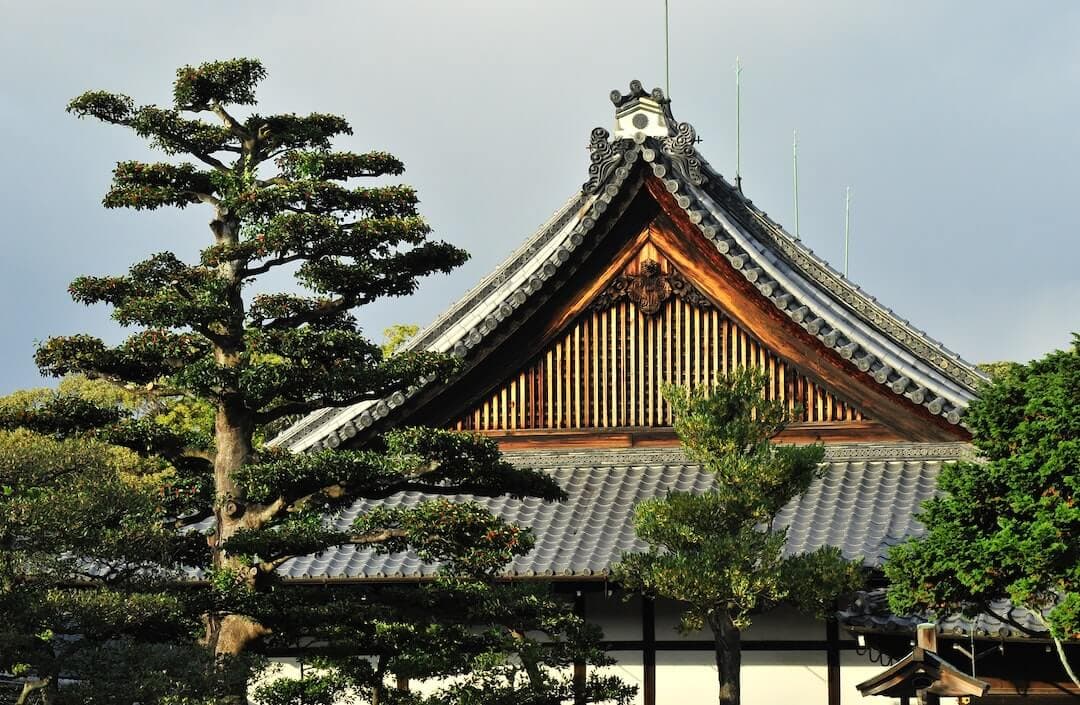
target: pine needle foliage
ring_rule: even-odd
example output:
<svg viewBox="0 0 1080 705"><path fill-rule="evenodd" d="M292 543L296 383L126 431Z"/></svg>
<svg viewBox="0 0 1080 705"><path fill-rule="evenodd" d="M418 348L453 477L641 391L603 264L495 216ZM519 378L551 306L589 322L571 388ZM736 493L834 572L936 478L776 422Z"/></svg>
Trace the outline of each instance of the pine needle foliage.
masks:
<svg viewBox="0 0 1080 705"><path fill-rule="evenodd" d="M685 632L709 628L714 637L721 705L737 705L740 699L741 632L751 624L754 614L785 602L813 615L825 616L836 597L857 587L862 581L859 563L845 560L837 549L827 546L810 553L789 555L785 552L786 528L773 526L776 513L823 474L823 446L799 446L774 444L771 440L790 420L784 403L763 397L768 378L755 369L739 369L717 379L713 388L667 386L663 392L674 410L676 431L689 458L715 477L713 489L703 494L676 492L640 503L635 510L635 532L649 547L646 552L625 554L614 575L623 587L650 597L673 598L685 606L679 628Z"/></svg>
<svg viewBox="0 0 1080 705"><path fill-rule="evenodd" d="M115 346L85 334L49 338L37 348L36 361L45 375L100 379L150 400L136 407L64 391L18 402L1 415L0 427L28 429L55 440L57 457L101 447L128 449L161 473L158 494L147 515L124 514L125 533L92 531L63 555L93 561L80 577L91 587L105 587L114 569L126 575L199 578L182 602L183 634L154 648L155 668L167 669L168 646L198 641L207 658L183 659L181 673L202 664L214 685L208 692L113 692L117 703L245 703L252 680L246 657L270 648L291 649L314 640L327 645L320 681L263 683L260 698L267 703L321 702L342 693L373 704L407 697L387 685L397 673L419 678L474 672L479 655L502 654L506 665L532 670L526 686L538 696L556 687L540 664L567 664L589 647L566 640L567 632L591 638L556 599L497 590L492 579L507 562L531 549L530 531L506 523L474 502L457 501L458 495L563 498L563 492L547 475L514 467L502 459L495 444L477 436L433 429L396 429L361 446L294 455L262 443L263 430L320 409L372 402L450 375L458 361L446 354L412 350L394 353L365 338L356 318L357 308L380 299L412 294L424 276L453 270L467 259L460 248L432 239L413 188L395 182L405 166L389 153L336 151L334 141L353 134L345 118L324 113L263 115L255 111L257 86L268 75L259 60L242 58L182 67L176 73L171 106L142 105L122 94L92 90L70 101L68 112L130 130L168 158L161 161L120 160L103 201L104 207L143 210L202 207L210 213L209 233L198 260L188 263L170 251L154 253L120 275L80 275L69 288L75 302L106 305L131 335ZM441 566L437 582L414 590L312 589L283 580L278 569L294 558L342 546L373 552L411 551ZM359 500L385 498L413 491L435 498L415 505L379 508L343 523L340 512ZM260 279L279 270L295 275L297 290L258 294ZM116 634L110 649L144 636L132 623ZM77 527L85 512L67 500L54 505ZM556 646L538 653L531 635L544 632ZM513 686L517 679L488 668L485 677ZM137 586L115 583L116 595L136 595ZM139 609L124 616L103 608L102 613L142 622ZM475 620L486 624L486 640L477 641ZM73 621L67 639L90 626ZM25 484L5 485L22 500ZM238 664L246 677L226 677ZM107 660L121 672L125 658ZM130 672L149 667L135 658ZM148 609L143 627L158 619Z"/></svg>

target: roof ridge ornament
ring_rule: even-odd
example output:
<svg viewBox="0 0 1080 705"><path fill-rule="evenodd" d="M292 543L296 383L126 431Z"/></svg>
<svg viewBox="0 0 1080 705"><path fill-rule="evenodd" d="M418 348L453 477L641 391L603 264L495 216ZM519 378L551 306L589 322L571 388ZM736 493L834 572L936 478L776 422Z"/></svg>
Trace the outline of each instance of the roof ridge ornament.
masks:
<svg viewBox="0 0 1080 705"><path fill-rule="evenodd" d="M702 186L707 180L702 160L696 151L696 144L701 141L692 125L674 120L670 107L670 101L659 87L647 92L638 80L630 82L630 92L626 94L614 89L609 96L615 107L615 124L613 134L600 126L592 131L589 145L590 153L589 180L582 186L586 193L597 193L608 177L624 159L625 154L651 137L659 143L659 150L670 162L673 169L694 186Z"/></svg>
<svg viewBox="0 0 1080 705"><path fill-rule="evenodd" d="M635 79L629 83L630 92L624 95L617 89L611 91L610 98L615 107L619 108L629 103L635 99L647 97L660 104L669 104L670 100L665 95L662 89L658 88L654 88L651 93L645 90L642 83L639 80Z"/></svg>
<svg viewBox="0 0 1080 705"><path fill-rule="evenodd" d="M622 160L625 149L617 148L609 139L610 133L602 127L596 127L591 132L589 145L590 155L590 164L588 169L589 179L583 186L583 190L590 193L596 193Z"/></svg>
<svg viewBox="0 0 1080 705"><path fill-rule="evenodd" d="M646 91L640 81L635 80L630 82L630 92L624 95L617 90L611 91L610 98L615 107L615 124L614 135L616 139L635 139L638 133L648 137L667 137L673 134L672 127L675 122L670 109L670 101L660 88L654 88L651 93Z"/></svg>
<svg viewBox="0 0 1080 705"><path fill-rule="evenodd" d="M702 168L702 164L696 149L696 143L701 141L692 125L686 122L681 122L676 125L675 134L662 138L661 143L662 152L668 157L673 167L688 181L695 186L701 186L707 180Z"/></svg>

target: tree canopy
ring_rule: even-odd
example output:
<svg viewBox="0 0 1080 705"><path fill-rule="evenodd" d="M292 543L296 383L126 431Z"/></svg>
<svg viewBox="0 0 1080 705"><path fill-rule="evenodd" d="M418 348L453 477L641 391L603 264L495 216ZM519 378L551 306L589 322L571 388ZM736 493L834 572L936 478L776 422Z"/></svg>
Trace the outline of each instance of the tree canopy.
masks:
<svg viewBox="0 0 1080 705"><path fill-rule="evenodd" d="M1061 644L1066 640L1080 640L1080 412L1080 336L1075 336L1071 350L1056 351L1026 365L997 365L992 382L983 388L964 416L981 458L976 462L961 462L945 466L938 481L942 495L925 503L919 517L927 533L892 549L884 569L890 580L889 597L891 609L898 613L987 613L1008 624L1010 616L993 612L991 602L1006 597L1044 621L1044 629L1033 635L1054 638L1063 663L1069 669ZM1022 631L1030 628L1014 623Z"/></svg>
<svg viewBox="0 0 1080 705"><path fill-rule="evenodd" d="M675 429L689 458L716 477L712 490L703 494L676 492L640 503L635 510L636 534L650 545L646 552L624 555L614 574L623 586L646 595L672 598L686 605L679 628L690 632L708 627L714 634L721 705L737 705L740 699L741 631L750 625L753 613L787 602L808 613L824 615L838 595L861 584L860 564L844 560L837 549L827 546L809 554L785 555L786 529L773 526L774 517L787 502L805 491L823 471L821 445L798 446L773 444L770 440L787 424L790 415L784 403L763 398L767 379L759 370L740 369L717 379L713 389L668 386L664 392L675 413Z"/></svg>
<svg viewBox="0 0 1080 705"><path fill-rule="evenodd" d="M554 699L560 682L541 667L597 652L567 636L595 638L550 598L495 589L491 579L506 562L531 549L531 533L456 495L563 498L551 477L507 464L493 442L469 434L422 428L392 429L359 445L294 455L263 442L265 429L309 411L372 402L449 375L458 361L446 354L412 350L392 354L364 337L354 311L379 298L412 294L423 276L456 268L467 256L451 244L430 239L413 188L388 181L402 174L404 165L389 153L334 151L333 140L353 134L345 118L321 113L264 115L250 110L266 71L257 59L235 59L182 67L176 75L171 106L141 105L123 94L92 90L70 101L69 112L131 130L168 157L163 162L119 161L103 203L108 208L206 207L211 213L209 238L197 262L185 262L169 251L152 254L120 275L76 277L69 290L75 302L110 305L115 321L135 331L117 346L84 334L51 338L39 345L35 360L47 376L82 375L140 395L140 405L64 390L24 399L5 415L0 426L29 430L62 445L39 453L46 484L53 479L47 461L83 447L104 455L119 447L139 456L155 474L156 500L142 512L138 485L117 520L122 532L91 533L66 553L58 575L107 592L154 607L124 614L131 627L108 642L111 649L174 612L188 631L196 623L207 658L182 660L183 668L211 664L212 691L160 702L246 702L248 679L223 677L253 651L294 648L315 638L328 645L319 658L331 675L298 683L284 679L260 687L265 703L321 702L342 688L374 703L397 697L385 686L388 677L470 673L484 660L483 678ZM318 590L282 581L277 569L293 558L342 546L377 552L411 551L440 566L440 580L407 593L390 589ZM80 486L50 485L64 499L51 506L78 526L93 505L79 506L74 498L95 482L118 482L107 465L90 460L104 475L71 475ZM430 499L414 505L375 508L344 527L333 519L359 499L381 499L403 492L421 492ZM260 277L280 269L294 273L299 292L258 293ZM530 635L539 631L568 646L538 652ZM25 478L16 477L9 496L42 497ZM582 696L595 701L615 692L597 678ZM87 625L68 619L60 640L79 639ZM167 579L190 586L174 606L176 590L161 585ZM147 703L151 696L115 691L113 697ZM477 692L495 697L501 690L490 686Z"/></svg>
<svg viewBox="0 0 1080 705"><path fill-rule="evenodd" d="M184 592L172 589L179 574L173 567L187 562L189 554L206 550L201 537L177 535L161 523L159 516L171 483L161 463L94 438L66 438L47 432L45 411L61 397L51 389L18 392L0 400L0 428L7 429L33 418L41 433L22 428L0 431L0 610L6 617L0 631L0 673L12 674L25 702L57 703L118 702L115 692L145 702L164 702L163 697L211 695L228 669L215 669L208 653L194 644L201 625ZM108 403L142 407L135 394L79 378L62 382L63 398L73 405L80 399L89 406ZM73 673L93 674L74 680ZM176 667L162 671L163 662ZM61 679L69 682L61 693Z"/></svg>

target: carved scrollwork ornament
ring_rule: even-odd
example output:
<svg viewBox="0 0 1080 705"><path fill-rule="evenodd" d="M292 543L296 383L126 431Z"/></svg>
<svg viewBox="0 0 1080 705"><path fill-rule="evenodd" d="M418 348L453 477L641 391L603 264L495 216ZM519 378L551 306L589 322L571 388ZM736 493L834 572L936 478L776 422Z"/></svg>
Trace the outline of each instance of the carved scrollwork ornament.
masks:
<svg viewBox="0 0 1080 705"><path fill-rule="evenodd" d="M673 272L668 278L673 294L687 303L698 308L707 309L711 309L713 306L710 300L699 291L688 281L683 277L677 273Z"/></svg>
<svg viewBox="0 0 1080 705"><path fill-rule="evenodd" d="M706 180L695 145L699 141L695 130L689 123L681 122L676 125L675 134L661 139L661 149L663 154L667 156L673 167L681 176L696 186L702 185Z"/></svg>
<svg viewBox="0 0 1080 705"><path fill-rule="evenodd" d="M626 290L628 296L635 304L641 312L647 315L652 315L658 312L661 306L674 292L669 277L663 275L658 264L650 259L642 264L640 274L631 278Z"/></svg>
<svg viewBox="0 0 1080 705"><path fill-rule="evenodd" d="M595 311L605 311L623 299L630 300L645 315L654 315L659 312L666 301L674 296L698 308L709 309L713 308L712 302L678 272L674 271L663 273L658 263L652 260L648 260L642 263L639 275L623 274L616 277L596 298L589 308Z"/></svg>
<svg viewBox="0 0 1080 705"><path fill-rule="evenodd" d="M597 193L622 160L623 156L622 151L618 149L609 141L610 133L602 127L598 127L592 130L589 144L590 156L590 164L588 169L589 179L583 186L583 190L589 193Z"/></svg>

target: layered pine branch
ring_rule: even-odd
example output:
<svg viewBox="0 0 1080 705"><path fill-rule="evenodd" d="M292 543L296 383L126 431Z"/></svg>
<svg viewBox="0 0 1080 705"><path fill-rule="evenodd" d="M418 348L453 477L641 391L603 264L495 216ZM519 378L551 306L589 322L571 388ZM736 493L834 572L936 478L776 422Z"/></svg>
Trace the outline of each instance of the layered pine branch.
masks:
<svg viewBox="0 0 1080 705"><path fill-rule="evenodd" d="M108 208L206 207L212 215L208 243L197 262L185 262L169 251L154 254L119 276L79 276L69 288L76 302L109 304L114 320L135 331L118 346L84 334L52 338L40 345L35 360L48 376L83 375L138 393L145 403L124 406L64 393L40 396L0 415L0 428L22 427L53 438L125 448L146 460L157 495L150 513L123 514L119 545L86 551L80 565L50 575L54 585L72 579L105 595L173 595L139 618L119 618L111 639L137 638L146 625L170 613L183 615L181 631L196 632L219 666L269 644L292 646L314 637L337 649L337 687L361 688L377 701L385 672L420 676L475 668L478 654L534 649L525 633L541 631L557 642L581 624L559 622L557 604L545 598L508 594L491 589L491 577L533 545L529 531L506 523L476 503L451 500L457 495L562 498L563 493L548 476L508 465L493 443L471 435L432 429L399 429L354 449L295 455L261 444L262 429L302 413L370 401L450 375L456 363L450 356L418 350L386 355L359 330L355 309L383 297L412 294L422 277L460 266L467 254L448 243L431 240L413 189L386 181L403 173L403 164L388 153L334 151L333 139L353 134L344 118L323 114L241 115L267 72L256 60L238 59L179 69L170 107L140 106L124 95L93 90L71 101L69 112L130 129L168 157L166 162L118 162L104 204ZM289 559L342 546L386 552L410 551L441 566L441 581L416 598L389 592L318 594L282 582L278 569ZM332 520L359 499L383 499L401 492L423 492L430 500L369 511L344 528ZM577 646L513 662L534 665L525 682L557 688L535 663L565 664L583 655ZM250 295L257 278L285 267L305 292ZM206 416L206 425L161 422L186 407ZM222 685L219 702L243 702L243 684ZM65 624L76 632L89 620L85 610ZM598 681L593 699L614 692ZM200 589L175 587L198 576ZM373 665L356 654L385 654ZM445 619L432 616L443 610L457 610Z"/></svg>

